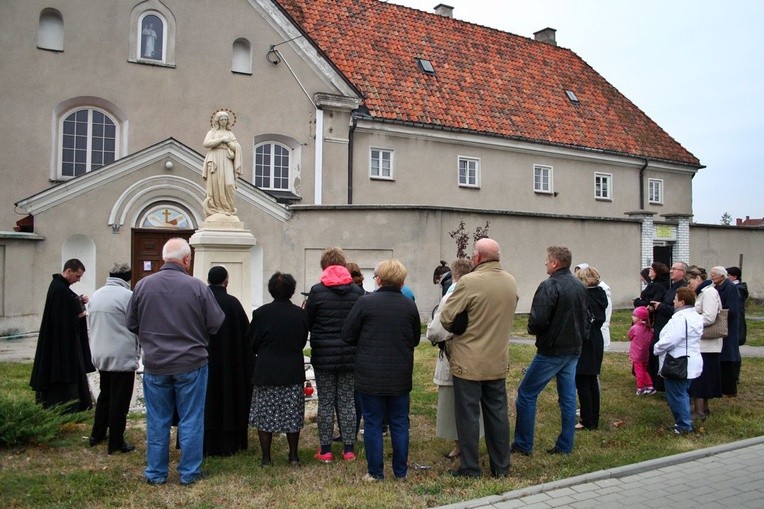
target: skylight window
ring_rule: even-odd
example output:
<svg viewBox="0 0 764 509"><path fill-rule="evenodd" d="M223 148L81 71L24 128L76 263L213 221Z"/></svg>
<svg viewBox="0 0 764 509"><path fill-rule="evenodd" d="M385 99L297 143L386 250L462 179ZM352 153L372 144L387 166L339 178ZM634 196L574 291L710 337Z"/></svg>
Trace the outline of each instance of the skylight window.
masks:
<svg viewBox="0 0 764 509"><path fill-rule="evenodd" d="M420 58L417 58L417 62L420 69L423 72L430 75L435 75L435 70L431 62L428 60Z"/></svg>
<svg viewBox="0 0 764 509"><path fill-rule="evenodd" d="M565 90L565 92L570 101L574 103L579 103L579 100L574 92L570 90Z"/></svg>

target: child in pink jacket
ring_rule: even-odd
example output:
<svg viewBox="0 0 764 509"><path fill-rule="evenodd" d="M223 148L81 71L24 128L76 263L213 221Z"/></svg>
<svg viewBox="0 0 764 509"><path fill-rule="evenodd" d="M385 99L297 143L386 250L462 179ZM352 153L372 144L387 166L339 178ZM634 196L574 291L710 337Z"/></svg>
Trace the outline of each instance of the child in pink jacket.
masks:
<svg viewBox="0 0 764 509"><path fill-rule="evenodd" d="M648 371L648 362L650 346L653 335L653 330L649 322L649 311L647 307L639 306L633 312L632 321L633 325L628 332L628 337L630 341L629 357L632 362L636 378L637 389L636 393L638 396L654 394L653 382Z"/></svg>

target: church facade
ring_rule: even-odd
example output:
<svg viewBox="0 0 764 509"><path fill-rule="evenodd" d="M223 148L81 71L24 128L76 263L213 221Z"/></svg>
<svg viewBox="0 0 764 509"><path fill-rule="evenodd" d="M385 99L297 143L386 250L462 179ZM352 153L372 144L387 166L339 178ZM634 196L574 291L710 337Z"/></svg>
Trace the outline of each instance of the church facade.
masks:
<svg viewBox="0 0 764 509"><path fill-rule="evenodd" d="M318 261L322 248L338 245L369 275L378 260L396 256L406 265L424 319L439 299L430 274L439 261L457 256L452 234L463 221L467 234L485 225L502 247L505 267L517 276L521 297L519 311L527 310L535 287L543 277L546 245L569 244L576 259L598 267L613 290L616 305L627 305L639 290L638 271L656 259L733 266L743 254L751 261L763 242L756 232L745 238L727 229L703 229L692 223L692 178L704 166L572 51L557 46L551 28L531 39L459 21L445 5L431 14L375 0L151 0L128 2L121 0L7 0L0 5L0 79L3 109L0 208L0 335L36 330L49 278L71 256L82 259L88 270L76 291L89 294L102 285L110 264L129 259L140 278L161 266L161 245L170 236L190 236L203 222L202 142L216 110L227 109L242 152L243 174L237 185L237 215L257 240L251 251L251 301L243 304L250 309L269 301L264 283L275 270L293 273L305 292L321 273Z"/></svg>

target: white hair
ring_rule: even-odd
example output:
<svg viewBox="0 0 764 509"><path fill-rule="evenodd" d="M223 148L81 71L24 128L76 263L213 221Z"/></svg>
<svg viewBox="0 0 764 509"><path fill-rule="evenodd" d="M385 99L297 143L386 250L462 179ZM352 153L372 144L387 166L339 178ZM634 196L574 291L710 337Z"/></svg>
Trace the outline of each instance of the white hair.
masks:
<svg viewBox="0 0 764 509"><path fill-rule="evenodd" d="M726 278L728 277L728 273L725 267L721 266L716 266L711 269L710 273L713 274Z"/></svg>
<svg viewBox="0 0 764 509"><path fill-rule="evenodd" d="M171 238L164 244L162 252L162 257L165 262L172 261L182 261L187 256L191 256L191 249L187 241L182 238Z"/></svg>

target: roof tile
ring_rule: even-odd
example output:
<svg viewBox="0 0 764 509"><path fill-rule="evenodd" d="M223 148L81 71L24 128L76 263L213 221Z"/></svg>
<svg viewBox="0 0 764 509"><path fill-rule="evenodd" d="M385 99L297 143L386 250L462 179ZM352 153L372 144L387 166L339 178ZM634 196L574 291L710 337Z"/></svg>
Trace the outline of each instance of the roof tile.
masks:
<svg viewBox="0 0 764 509"><path fill-rule="evenodd" d="M700 167L700 161L674 139L571 50L455 19L375 0L275 0L361 93L371 116L378 119L468 131L504 137L662 160ZM432 61L436 75L428 75L419 70L416 57ZM572 90L580 101L576 105L568 99L565 90Z"/></svg>

